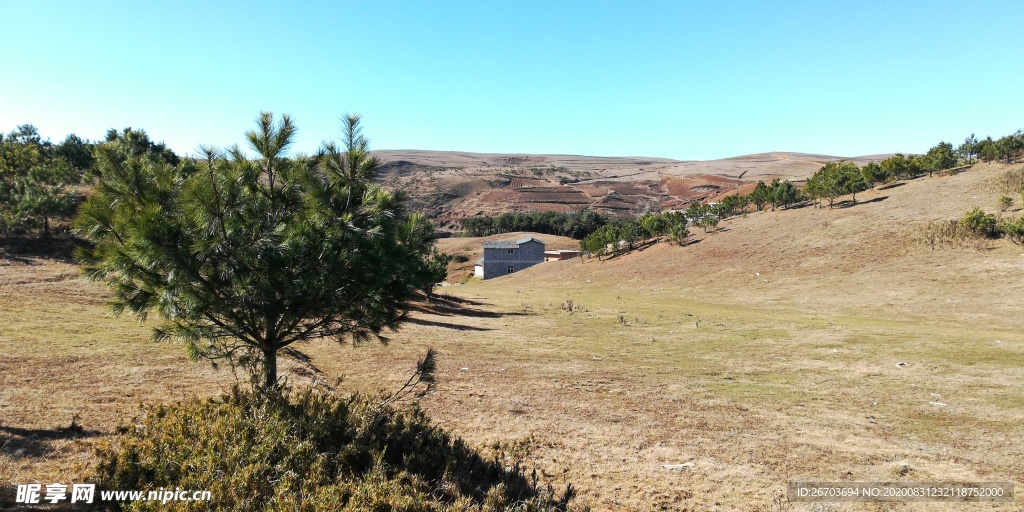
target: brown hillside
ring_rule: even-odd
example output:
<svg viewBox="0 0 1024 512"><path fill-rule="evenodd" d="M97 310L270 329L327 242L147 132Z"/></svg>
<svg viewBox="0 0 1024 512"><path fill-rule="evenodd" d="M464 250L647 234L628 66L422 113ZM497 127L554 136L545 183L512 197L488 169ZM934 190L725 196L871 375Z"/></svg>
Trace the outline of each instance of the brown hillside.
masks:
<svg viewBox="0 0 1024 512"><path fill-rule="evenodd" d="M788 210L756 212L722 221L719 233L704 234L699 227L692 230L698 243L683 248L664 244L607 261L568 266L558 270L559 278L603 280L641 285L652 283L676 287L697 295L738 302L759 301L810 310L865 312L874 310L900 314L1004 322L1014 317L1024 293L1024 279L1012 277L1024 269L1024 248L1005 241L978 241L975 248L931 248L913 242L916 232L930 221L958 219L969 209L978 205L990 213L998 213L997 200L1001 194L991 187L991 181L1008 167L1000 165L979 165L953 176L923 177L858 194L856 206L847 201L833 209L810 206ZM552 268L538 267L515 279L532 279L542 282L555 282ZM1011 219L1020 214L1020 208L1003 214Z"/></svg>
<svg viewBox="0 0 1024 512"><path fill-rule="evenodd" d="M734 191L758 180L784 179L803 180L827 162L841 157L792 153L768 153L709 161L681 161L657 158L631 157L592 157L569 155L519 155L426 151L385 150L373 152L381 161L381 180L409 192L415 209L427 213L443 227L458 230L462 219L473 216L532 211L578 211L588 209L617 216L679 208L695 200L705 201ZM860 164L872 159L879 160L887 155L852 158Z"/></svg>

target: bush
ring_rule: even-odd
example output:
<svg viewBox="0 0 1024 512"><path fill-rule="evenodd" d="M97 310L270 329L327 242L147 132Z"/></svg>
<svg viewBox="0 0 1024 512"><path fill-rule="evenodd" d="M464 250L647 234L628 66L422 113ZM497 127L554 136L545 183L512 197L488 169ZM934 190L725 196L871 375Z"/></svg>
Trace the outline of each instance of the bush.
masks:
<svg viewBox="0 0 1024 512"><path fill-rule="evenodd" d="M347 397L307 390L279 395L258 395L237 389L218 399L197 399L153 408L139 424L122 430L117 437L100 445L96 479L99 489L155 490L162 488L211 491L211 508L225 510L388 510L412 511L472 510L566 510L573 493L571 485L558 500L549 486L542 489L526 478L519 462L506 460L501 452L487 458L467 446L464 442L431 425L419 408L403 411L380 406L377 398L357 395ZM188 502L159 503L139 501L122 504L127 510L188 509Z"/></svg>
<svg viewBox="0 0 1024 512"><path fill-rule="evenodd" d="M1003 223L1000 228L1004 235L1012 242L1018 245L1024 245L1024 216L1015 221Z"/></svg>
<svg viewBox="0 0 1024 512"><path fill-rule="evenodd" d="M456 263L464 263L469 261L469 257L465 255L461 254L456 254L458 255L453 256L452 260Z"/></svg>
<svg viewBox="0 0 1024 512"><path fill-rule="evenodd" d="M1000 211L1004 212L1008 210L1012 207L1013 202L1013 198L1009 196L1001 196L999 199L999 203Z"/></svg>
<svg viewBox="0 0 1024 512"><path fill-rule="evenodd" d="M995 216L990 214L986 214L979 208L976 207L966 213L960 222L962 225L975 234L989 238L993 238L998 237L999 233Z"/></svg>

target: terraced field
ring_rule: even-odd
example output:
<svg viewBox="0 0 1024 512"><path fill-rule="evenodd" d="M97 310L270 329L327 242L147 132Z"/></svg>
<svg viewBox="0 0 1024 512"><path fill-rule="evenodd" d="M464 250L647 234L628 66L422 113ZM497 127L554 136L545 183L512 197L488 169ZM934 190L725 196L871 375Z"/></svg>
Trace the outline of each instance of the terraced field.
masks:
<svg viewBox="0 0 1024 512"><path fill-rule="evenodd" d="M379 151L374 153L382 162L382 180L407 190L413 198L414 206L436 220L444 228L458 230L463 219L473 216L532 211L576 211L588 209L615 216L631 215L639 212L683 208L693 200L713 201L724 195L748 190L756 181L776 178L803 180L826 162L840 157L788 153L772 153L705 162L639 158L592 157L565 155L508 155L415 151ZM885 155L852 159L862 163L870 159L881 160Z"/></svg>

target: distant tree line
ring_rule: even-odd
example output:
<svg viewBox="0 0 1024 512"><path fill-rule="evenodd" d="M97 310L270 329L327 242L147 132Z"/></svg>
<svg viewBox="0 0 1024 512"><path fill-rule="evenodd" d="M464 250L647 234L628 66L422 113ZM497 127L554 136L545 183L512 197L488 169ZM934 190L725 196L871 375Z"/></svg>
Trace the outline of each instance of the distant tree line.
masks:
<svg viewBox="0 0 1024 512"><path fill-rule="evenodd" d="M830 208L834 207L837 198L848 195L856 205L856 194L869 189L877 184L912 178L925 174L932 175L936 172L948 171L962 164L972 165L976 158L986 162L997 161L1011 163L1024 153L1024 131L1019 131L994 141L990 136L980 142L972 133L956 149L950 142L939 142L924 155L906 155L898 153L878 163L872 161L862 166L846 161L829 162L809 178L802 190L807 199L815 201L820 206L823 200L827 201Z"/></svg>
<svg viewBox="0 0 1024 512"><path fill-rule="evenodd" d="M642 243L665 236L675 243L683 244L690 235L687 225L688 221L687 214L680 212L667 212L663 213L650 213L638 218L617 219L605 225L583 238L580 242L580 250L600 258L610 254L617 255L623 250L627 252L631 251Z"/></svg>
<svg viewBox="0 0 1024 512"><path fill-rule="evenodd" d="M969 163L973 163L974 156L984 162L998 161L1009 164L1021 157L1024 152L1024 130L1019 130L1015 133L994 140L989 136L979 142L972 133L959 148L959 152L962 158L966 157Z"/></svg>
<svg viewBox="0 0 1024 512"><path fill-rule="evenodd" d="M582 212L547 212L507 213L494 217L477 217L469 218L463 221L463 231L468 236L479 237L511 232L528 231L552 235L581 239L609 223L609 217L592 211Z"/></svg>
<svg viewBox="0 0 1024 512"><path fill-rule="evenodd" d="M831 209L840 197L849 196L856 205L856 194L868 190L877 184L950 170L961 164L973 164L975 160L1011 163L1024 154L1024 130L995 140L990 137L980 141L972 133L958 148L947 142L941 142L922 155L906 155L898 153L879 162L872 161L862 166L843 160L827 163L807 180L802 188L787 180L775 179L768 183L758 181L751 193L728 195L713 203L692 202L685 211L650 213L638 218L616 219L583 237L580 243L581 250L598 258L631 251L644 243L667 236L670 241L684 245L690 234L688 227L702 227L706 233L715 233L721 220L755 209L761 211L769 207L774 211L813 201L820 207L826 201ZM977 210L968 213L959 223L971 231L988 237L1005 236L1015 243L1024 243L1024 220L998 223L995 217ZM1005 196L1002 201L1004 211L1013 200Z"/></svg>
<svg viewBox="0 0 1024 512"><path fill-rule="evenodd" d="M92 164L91 152L86 143L74 135L69 135L65 141L56 145L42 139L34 126L25 123L6 135L0 133L0 234L11 235L41 230L47 236L51 231L51 221L56 217L71 215L74 209L74 190L70 187L80 183L86 171Z"/></svg>
<svg viewBox="0 0 1024 512"><path fill-rule="evenodd" d="M36 232L49 236L55 219L67 219L74 215L78 204L75 198L78 186L92 184L113 161L124 162L130 158L143 156L176 165L182 159L163 144L151 141L145 131L126 128L121 131L110 129L103 142L90 142L70 133L59 145L42 139L36 127L30 124L24 124L7 134L0 134L0 235L21 235ZM110 158L97 158L105 154Z"/></svg>
<svg viewBox="0 0 1024 512"><path fill-rule="evenodd" d="M26 123L7 134L0 134L0 235L39 233L50 235L55 220L69 219L79 203L74 199L81 185L88 185L101 176L109 162L143 156L176 166L184 159L163 144L152 141L145 131L130 128L108 130L103 141L91 142L72 134L57 144L41 139L35 126ZM941 142L922 155L897 154L878 163L870 162L862 167L850 162L830 162L812 176L802 189L788 181L776 179L769 183L759 182L750 194L727 196L717 204L696 207L709 209L706 216L690 210L690 224L712 229L705 225L749 209L784 208L810 200L821 206L824 201L834 208L837 198L849 195L856 203L856 194L878 184L946 170L978 161L1012 163L1024 156L1024 129L1013 134L994 139L990 136L980 140L973 133L957 146L947 142ZM612 222L609 217L590 211L568 213L548 212L509 213L494 217L467 218L463 224L465 235L484 236L516 231L529 231L582 239ZM100 152L107 153L109 157L99 158Z"/></svg>

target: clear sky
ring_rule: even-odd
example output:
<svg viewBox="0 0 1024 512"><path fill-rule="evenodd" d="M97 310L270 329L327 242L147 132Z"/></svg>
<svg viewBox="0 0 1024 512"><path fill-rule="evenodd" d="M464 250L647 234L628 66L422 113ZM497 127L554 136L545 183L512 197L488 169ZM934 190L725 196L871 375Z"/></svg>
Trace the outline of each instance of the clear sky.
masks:
<svg viewBox="0 0 1024 512"><path fill-rule="evenodd" d="M361 113L373 149L418 149L711 159L768 151L793 151L848 156L889 152L923 152L942 139L959 143L968 134L1003 136L1024 127L1024 2L983 0L747 2L362 1L281 2L249 1L98 2L27 0L0 0L0 130L7 132L22 123L32 123L55 142L72 132L95 141L109 128L138 127L179 152L190 153L201 143L223 146L241 142L260 110L292 114L301 130L296 149L312 152L322 140L340 134L338 119L345 112Z"/></svg>

